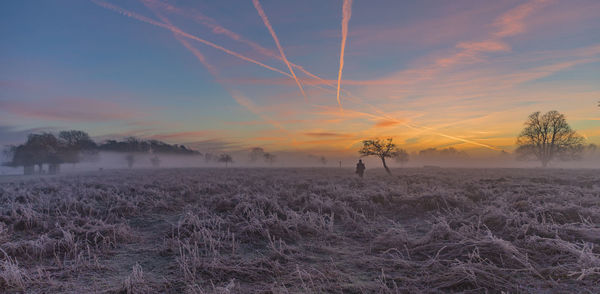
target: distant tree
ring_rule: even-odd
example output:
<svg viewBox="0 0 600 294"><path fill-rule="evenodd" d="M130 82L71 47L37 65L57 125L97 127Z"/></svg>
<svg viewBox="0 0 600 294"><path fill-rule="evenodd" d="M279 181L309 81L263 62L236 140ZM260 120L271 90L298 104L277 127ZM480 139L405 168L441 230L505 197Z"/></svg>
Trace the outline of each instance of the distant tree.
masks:
<svg viewBox="0 0 600 294"><path fill-rule="evenodd" d="M452 147L442 149L430 148L424 149L419 151L418 155L420 159L427 160L456 160L465 159L469 157L467 153L463 151L456 149Z"/></svg>
<svg viewBox="0 0 600 294"><path fill-rule="evenodd" d="M530 115L525 123L525 127L519 135L517 139L518 148L516 150L519 159L524 160L528 160L532 159L541 161L543 167L547 167L548 163L557 158L563 160L577 159L582 154L584 139L575 132L568 124L564 115L556 111L550 111L543 115L539 112L535 112Z"/></svg>
<svg viewBox="0 0 600 294"><path fill-rule="evenodd" d="M255 162L259 159L263 157L265 153L264 149L260 147L254 147L256 148L252 148L249 154L250 163L251 162Z"/></svg>
<svg viewBox="0 0 600 294"><path fill-rule="evenodd" d="M91 158L97 155L97 144L92 140L88 134L82 131L74 130L68 131L61 131L58 136L59 139L63 145L62 157L65 163L77 163L84 159L84 157Z"/></svg>
<svg viewBox="0 0 600 294"><path fill-rule="evenodd" d="M419 157L427 158L431 158L437 156L438 152L439 153L437 149L435 148L426 148L428 149L420 150L419 153Z"/></svg>
<svg viewBox="0 0 600 294"><path fill-rule="evenodd" d="M209 153L205 153L204 156L205 162L208 163L214 160L215 160L215 156L213 154Z"/></svg>
<svg viewBox="0 0 600 294"><path fill-rule="evenodd" d="M196 155L201 155L200 152L190 149L183 145L171 145L161 141L155 140L142 140L135 137L127 137L123 141L107 140L97 148L104 151L132 153L146 153L169 154Z"/></svg>
<svg viewBox="0 0 600 294"><path fill-rule="evenodd" d="M585 147L583 152L585 157L590 158L595 158L598 153L598 147L596 144L592 143L591 143L586 146Z"/></svg>
<svg viewBox="0 0 600 294"><path fill-rule="evenodd" d="M221 162L225 163L226 167L228 167L228 164L233 162L233 161L232 157L228 154L221 154L218 159L219 162Z"/></svg>
<svg viewBox="0 0 600 294"><path fill-rule="evenodd" d="M320 163L324 165L327 165L327 159L323 156L322 155L319 159Z"/></svg>
<svg viewBox="0 0 600 294"><path fill-rule="evenodd" d="M24 144L16 146L9 146L5 151L5 155L12 159L4 165L14 167L23 166L25 175L29 175L34 174L35 170L36 161L35 154L34 150L33 150Z"/></svg>
<svg viewBox="0 0 600 294"><path fill-rule="evenodd" d="M388 174L392 174L388 167L386 163L386 158L392 158L396 157L399 151L396 146L393 142L393 138L388 138L386 139L380 139L366 140L362 141L363 147L358 151L360 155L365 156L369 156L373 155L378 157L381 159L383 166Z"/></svg>
<svg viewBox="0 0 600 294"><path fill-rule="evenodd" d="M125 160L127 161L128 168L131 169L133 168L135 161L135 155L131 153L130 153L125 156Z"/></svg>
<svg viewBox="0 0 600 294"><path fill-rule="evenodd" d="M397 162L401 164L401 166L404 166L405 163L409 161L409 154L403 149L398 149L396 153L394 158L396 161Z"/></svg>
<svg viewBox="0 0 600 294"><path fill-rule="evenodd" d="M269 163L267 164L272 165L276 160L276 155L269 153L265 153L264 152L263 157L266 163Z"/></svg>
<svg viewBox="0 0 600 294"><path fill-rule="evenodd" d="M466 152L458 150L453 147L448 147L450 148L446 148L439 151L440 155L442 158L452 159L456 159L467 158L468 156Z"/></svg>

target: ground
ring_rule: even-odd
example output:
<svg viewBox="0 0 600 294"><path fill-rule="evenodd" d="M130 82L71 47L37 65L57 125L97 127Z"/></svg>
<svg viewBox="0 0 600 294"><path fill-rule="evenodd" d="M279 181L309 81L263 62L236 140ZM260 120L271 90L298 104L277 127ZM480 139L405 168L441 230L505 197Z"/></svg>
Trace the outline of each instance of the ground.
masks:
<svg viewBox="0 0 600 294"><path fill-rule="evenodd" d="M364 179L359 179L348 169L222 169L109 170L84 174L37 177L3 177L0 183L0 292L133 293L426 293L452 292L475 293L600 293L600 170L490 169L395 169L390 177L382 170L368 170Z"/></svg>

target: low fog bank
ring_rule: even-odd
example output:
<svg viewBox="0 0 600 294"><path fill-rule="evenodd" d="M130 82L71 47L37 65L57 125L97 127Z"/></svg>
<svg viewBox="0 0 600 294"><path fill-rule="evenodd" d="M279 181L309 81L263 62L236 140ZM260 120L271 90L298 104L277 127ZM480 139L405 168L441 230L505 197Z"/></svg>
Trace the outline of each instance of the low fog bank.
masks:
<svg viewBox="0 0 600 294"><path fill-rule="evenodd" d="M183 155L136 153L101 152L91 160L87 160L74 164L66 163L61 165L60 169L62 173L70 173L118 169L129 169L128 155L133 157L133 163L131 169L174 168L278 168L309 167L336 168L353 168L359 159L363 160L367 169L375 169L382 168L382 161L376 157L365 157L346 155L334 156L318 155L295 152L274 152L269 161L263 158L253 159L248 152L237 151L239 152L226 153L231 156L231 162L219 161L219 155L212 155L208 153L200 155ZM496 156L466 156L459 158L429 157L412 154L407 162L401 163L391 159L385 160L390 168L529 168L540 168L540 163L536 161L518 161L513 154L504 154ZM549 168L600 168L600 153L598 154L586 154L580 160L568 161L552 161ZM23 175L23 167L0 166L0 175ZM2 163L9 159L1 154ZM48 166L44 164L43 169L45 174L48 170Z"/></svg>

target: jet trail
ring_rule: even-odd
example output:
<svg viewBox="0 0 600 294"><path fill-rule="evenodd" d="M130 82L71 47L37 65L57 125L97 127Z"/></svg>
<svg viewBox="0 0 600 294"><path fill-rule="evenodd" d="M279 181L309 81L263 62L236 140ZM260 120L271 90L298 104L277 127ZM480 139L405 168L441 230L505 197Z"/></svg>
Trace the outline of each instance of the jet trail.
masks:
<svg viewBox="0 0 600 294"><path fill-rule="evenodd" d="M342 72L344 64L344 55L346 42L348 31L348 24L351 16L351 12L352 0L344 0L343 5L342 29L342 37L341 48L338 78L337 89L337 101L341 111L342 109L340 98L340 91Z"/></svg>
<svg viewBox="0 0 600 294"><path fill-rule="evenodd" d="M284 61L290 71L290 72L298 86L306 102L307 101L307 97L302 86L300 82L296 76L290 63L287 59L277 36L266 15L259 1L257 0L252 0L253 4L264 23L274 40L281 55L282 60Z"/></svg>
<svg viewBox="0 0 600 294"><path fill-rule="evenodd" d="M238 34L218 24L217 21L196 11L185 10L163 2L158 0L140 0L148 5L162 9L162 10L171 13L175 13L190 18L199 23L209 28L212 33L223 35L233 40L246 44L265 56L281 60L283 61L283 58L275 52L262 46L254 41L249 40ZM310 72L300 65L290 62L289 63L290 65L310 77L323 82L326 85L334 89L336 89L335 81L326 80ZM347 90L340 89L345 93L350 94ZM324 89L318 86L315 86L317 88Z"/></svg>
<svg viewBox="0 0 600 294"><path fill-rule="evenodd" d="M222 51L228 54L258 65L269 70L280 73L289 77L293 77L291 75L278 69L272 67L255 60L247 57L216 44L185 32L174 26L162 23L156 21L138 14L100 0L90 0L95 4L102 7L119 13L129 17L149 24L167 29L172 31L172 32L190 39L192 39L214 48Z"/></svg>
<svg viewBox="0 0 600 294"><path fill-rule="evenodd" d="M256 115L276 128L286 131L285 130L282 125L275 121L263 115L255 104L250 100L237 91L231 90L228 86L224 85L220 82L221 85L237 103L245 108L252 113ZM206 67L209 72L217 81L221 81L218 71L208 62L203 54L180 35L175 32L173 32L175 38L189 51ZM169 19L162 15L152 7L148 6L147 2L143 2L149 9L153 11L158 18L164 23L176 29L179 29L171 23Z"/></svg>
<svg viewBox="0 0 600 294"><path fill-rule="evenodd" d="M156 26L170 30L176 35L197 41L249 62L256 64L262 67L292 78L292 75L237 53L218 45L185 32L172 25L159 22L100 0L90 0L95 4L106 9L112 10L128 17ZM390 117L376 107L366 102L362 98L351 95L349 96L358 100L362 103L372 108L377 112L383 114L383 116L378 116L399 122L407 127L419 130L424 130L437 135L451 139L483 147L494 150L501 150L495 147L474 141L448 135L435 131L430 128L407 124L407 123ZM341 104L339 98L341 78L341 74L343 63L343 54L347 32L347 26L351 13L351 8L352 0L344 0L343 11L344 13L342 23L343 28L342 32L343 36L341 60L337 91L338 99L338 104L341 110ZM181 43L189 50L206 66L209 71L214 70L206 61L203 55L196 49L186 42ZM307 75L319 80L323 79L307 71L301 66L291 63L290 64L299 69ZM249 109L249 110L278 128L283 128L279 124ZM239 99L240 95L235 95L234 99L238 102L248 102L244 99ZM344 19L346 22L345 30L346 35L344 35ZM333 87L332 83L325 83ZM369 114L369 116L376 116L378 115ZM343 92L351 93L345 90ZM181 41L185 40L177 38ZM261 47L257 43L256 46ZM261 52L270 51L266 50Z"/></svg>

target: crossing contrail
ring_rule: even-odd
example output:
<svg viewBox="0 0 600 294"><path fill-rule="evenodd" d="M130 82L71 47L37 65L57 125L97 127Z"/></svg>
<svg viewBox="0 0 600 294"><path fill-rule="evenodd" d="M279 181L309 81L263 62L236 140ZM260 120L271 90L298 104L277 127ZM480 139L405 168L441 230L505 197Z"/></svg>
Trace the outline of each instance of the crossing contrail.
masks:
<svg viewBox="0 0 600 294"><path fill-rule="evenodd" d="M258 52L265 56L277 59L283 60L282 56L271 50L266 48L255 42L247 39L244 37L222 26L214 19L194 10L181 9L170 4L157 0L141 0L147 5L158 8L170 13L175 13L191 19L209 28L212 33L226 36L231 39L246 44ZM336 88L335 80L326 80L314 74L307 70L302 66L294 63L288 60L290 65L306 75L321 82L335 90ZM342 92L349 94L348 90L341 89ZM322 87L314 85L317 88L323 89Z"/></svg>
<svg viewBox="0 0 600 294"><path fill-rule="evenodd" d="M351 16L351 12L352 0L344 0L343 5L342 29L342 35L341 48L339 68L337 87L337 100L340 111L342 108L340 98L340 92L342 72L344 64L344 54L348 31L348 24Z"/></svg>
<svg viewBox="0 0 600 294"><path fill-rule="evenodd" d="M273 38L280 53L282 59L285 63L290 71L290 72L299 88L305 100L307 100L307 97L302 86L300 82L296 76L290 63L287 59L277 36L266 15L259 1L257 0L252 0L253 4L268 30Z"/></svg>
<svg viewBox="0 0 600 294"><path fill-rule="evenodd" d="M231 89L222 83L218 72L215 67L210 64L201 52L190 44L187 40L177 33L173 32L175 38L205 66L209 72L221 85L237 103L245 108L252 113L256 115L276 128L283 130L285 130L281 124L265 116L260 112L258 107L250 100L237 91ZM152 10L159 19L164 23L178 30L178 28L171 23L169 19L161 14L152 7L149 7L147 3L143 2L146 6Z"/></svg>
<svg viewBox="0 0 600 294"><path fill-rule="evenodd" d="M104 8L117 12L126 16L149 24L167 29L172 31L172 32L187 38L192 39L214 48L222 51L230 55L237 57L241 59L258 65L269 70L280 73L289 77L293 77L287 73L258 61L245 56L216 44L193 35L183 31L178 28L174 26L159 22L146 17L111 4L100 0L90 0L95 4Z"/></svg>
<svg viewBox="0 0 600 294"><path fill-rule="evenodd" d="M206 40L200 38L183 31L169 23L161 23L133 12L100 0L90 0L94 3L99 6L116 12L131 18L156 26L170 30L176 35L197 41L222 51L228 54L258 65L262 67L289 77L293 77L292 75L230 50ZM383 114L383 116L379 116L399 122L407 127L432 133L444 137L462 142L476 145L494 150L501 150L493 146L462 138L453 136L438 132L431 128L412 125L388 116L376 107L366 102L362 98L351 95L349 91L342 90L358 101L372 108L378 113ZM342 31L342 46L340 62L340 70L338 78L337 97L338 95L338 104L341 110L341 104L339 99L341 79L341 75L343 64L343 55L347 33L347 27L349 19L351 15L351 8L352 0L344 0L343 10ZM196 49L186 42L181 43L189 50L213 73L215 68L210 66L202 54ZM330 83L304 69L302 66L291 63L289 64L299 69L304 73L316 79L326 81L325 85L335 86ZM232 95L239 104L246 106L250 106L247 99L241 99L240 93L236 93L236 96ZM278 128L282 128L281 125L261 115L258 115L262 118ZM256 107L246 108L257 114ZM186 40L178 38L180 42ZM369 116L378 116L370 114ZM268 50L260 51L267 52ZM279 56L273 56L279 58Z"/></svg>

